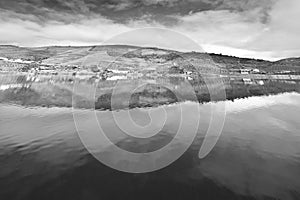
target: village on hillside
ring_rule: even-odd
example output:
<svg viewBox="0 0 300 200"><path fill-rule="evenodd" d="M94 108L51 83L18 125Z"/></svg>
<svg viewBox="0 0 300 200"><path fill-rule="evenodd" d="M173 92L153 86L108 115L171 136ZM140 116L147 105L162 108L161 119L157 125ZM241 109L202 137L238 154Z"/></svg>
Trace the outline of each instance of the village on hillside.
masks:
<svg viewBox="0 0 300 200"><path fill-rule="evenodd" d="M196 70L196 67L190 68L192 67L187 68L175 62L164 64L162 68L148 66L139 70L136 67L128 65L109 65L105 67L94 65L89 66L71 65L45 64L40 61L39 62L19 59L11 59L3 57L0 57L0 72L4 73L13 72L48 75L55 75L62 74L76 76L89 76L104 80L133 79L144 77L174 76L188 77L186 78L190 80L200 75L207 74L207 71L201 72L201 70ZM240 65L234 68L229 68L219 67L218 69L208 73L224 77L237 76L254 76L263 78L264 76L268 76L268 78L289 79L299 79L300 72L287 70L282 70L273 72L269 72L256 68L251 68ZM200 65L197 69L202 69Z"/></svg>

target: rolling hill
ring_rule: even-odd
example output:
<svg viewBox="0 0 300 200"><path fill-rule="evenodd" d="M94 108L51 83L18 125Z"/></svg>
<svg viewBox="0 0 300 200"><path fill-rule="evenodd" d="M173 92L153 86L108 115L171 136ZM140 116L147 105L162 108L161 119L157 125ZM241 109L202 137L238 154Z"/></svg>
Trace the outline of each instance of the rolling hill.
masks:
<svg viewBox="0 0 300 200"><path fill-rule="evenodd" d="M192 52L184 53L176 51L149 47L142 47L123 45L88 46L82 46L78 47L74 46L59 46L37 47L22 47L10 45L0 45L0 57L11 59L19 59L36 62L41 64L54 65L77 65L86 67L97 66L106 67L113 62L116 63L112 68L119 68L122 66L133 66L141 68L145 67L154 66L154 68L159 70L156 66L173 65L175 63L186 68L191 68L191 65L196 66L197 70L224 69L228 70L232 69L251 68L255 68L267 72L291 71L296 72L300 72L300 58L289 58L273 62L265 60L261 60L229 56L218 54L211 54Z"/></svg>

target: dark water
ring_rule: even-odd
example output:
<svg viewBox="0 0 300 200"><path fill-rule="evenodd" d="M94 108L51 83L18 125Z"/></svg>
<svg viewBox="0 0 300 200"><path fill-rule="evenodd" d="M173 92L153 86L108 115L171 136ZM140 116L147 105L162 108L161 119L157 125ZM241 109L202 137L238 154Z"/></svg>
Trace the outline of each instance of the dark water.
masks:
<svg viewBox="0 0 300 200"><path fill-rule="evenodd" d="M79 82L66 78L61 79L23 76L2 77L0 96L0 189L0 199L144 199L284 199L300 199L300 104L299 83L295 81L272 80L232 80L225 82L226 94L226 120L220 137L211 152L201 160L198 154L210 122L210 107L224 104L224 101L209 102L205 93L205 86L190 83L201 91L197 95L200 110L198 115L192 112L187 121L200 117L200 127L192 145L180 158L168 166L155 172L136 174L122 172L112 169L101 163L89 153L83 145L77 132L87 135L97 129L91 122L93 110L81 108L91 108L91 98L79 95L96 84L92 79ZM95 115L101 123L113 142L120 147L135 152L153 151L169 142L169 138L174 136L178 127L178 107L185 110L197 102L180 102L165 89L158 89L162 92L157 94L157 88L142 88L134 105L141 108L132 108L131 115L139 124L146 124L150 121L144 113L151 105L149 97L157 108L165 108L169 115L161 135L150 140L130 140L127 135L117 134L121 131L114 126L110 110L104 104L98 105L100 110L96 111ZM109 85L114 83L106 81L97 84L101 86L92 104L97 108L97 101L109 93ZM75 109L71 109L74 84L79 84L77 92ZM77 119L81 126L76 128L73 116L75 110L78 114ZM181 80L167 80L173 85L180 87ZM91 145L96 138L87 137ZM156 115L157 120L162 116Z"/></svg>

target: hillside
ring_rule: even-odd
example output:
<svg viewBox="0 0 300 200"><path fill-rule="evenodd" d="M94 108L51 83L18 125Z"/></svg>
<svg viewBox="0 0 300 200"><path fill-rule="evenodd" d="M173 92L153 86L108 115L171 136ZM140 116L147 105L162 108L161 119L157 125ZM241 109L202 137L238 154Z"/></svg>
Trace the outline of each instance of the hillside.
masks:
<svg viewBox="0 0 300 200"><path fill-rule="evenodd" d="M101 68L105 68L109 66L112 68L119 68L123 66L140 69L147 68L153 68L159 71L165 66L179 65L184 68L190 70L203 70L208 71L239 69L247 68L258 69L262 71L273 73L278 73L283 71L300 72L300 58L290 58L281 60L274 62L263 60L236 57L217 54L210 54L193 52L183 53L171 50L147 47L142 47L122 45L86 46L77 47L71 46L59 46L37 47L29 48L10 45L0 45L0 57L11 59L20 59L28 61L33 61L40 64L54 65L58 65L62 66L71 65L83 66L88 68L92 66L100 66Z"/></svg>

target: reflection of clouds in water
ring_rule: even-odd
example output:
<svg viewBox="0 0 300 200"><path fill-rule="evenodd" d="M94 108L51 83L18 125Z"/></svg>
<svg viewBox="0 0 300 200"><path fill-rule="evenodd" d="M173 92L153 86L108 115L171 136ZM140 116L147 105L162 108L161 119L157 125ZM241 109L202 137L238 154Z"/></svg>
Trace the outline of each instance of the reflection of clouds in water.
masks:
<svg viewBox="0 0 300 200"><path fill-rule="evenodd" d="M210 179L237 194L244 195L248 195L250 194L259 198L265 197L269 197L281 199L293 199L292 195L292 191L297 191L296 185L300 185L298 177L294 175L299 173L299 169L297 165L291 161L288 161L284 159L268 155L261 155L257 153L255 149L250 148L237 151L235 145L215 149L213 154L202 162L197 168L203 173L205 177L209 177Z"/></svg>
<svg viewBox="0 0 300 200"><path fill-rule="evenodd" d="M291 128L288 123L280 119L274 117L270 117L268 120L271 124L277 127L286 131L289 131Z"/></svg>
<svg viewBox="0 0 300 200"><path fill-rule="evenodd" d="M233 113L242 112L248 110L261 108L268 107L273 105L277 105L281 104L286 105L295 105L299 104L299 103L300 95L296 93L287 93L283 94L274 96L252 97L243 99L238 99L233 101L227 101L226 104L226 112L229 113ZM295 98L295 97L299 97L299 98Z"/></svg>
<svg viewBox="0 0 300 200"><path fill-rule="evenodd" d="M273 199L298 199L298 188L300 181L297 175L300 171L299 165L300 161L299 139L297 117L299 112L299 94L292 93L266 97L258 97L253 99L265 100L266 104L259 104L260 106L267 105L266 109L257 110L245 109L245 112L229 113L222 136L213 150L205 159L200 160L196 158L200 145L191 146L194 151L192 156L189 151L172 165L157 176L153 173L147 175L149 182L161 183L167 189L174 189L175 185L167 185L167 181L179 183L177 179L187 181L175 187L180 191L193 194L196 190L198 195L205 195L205 189L210 193L220 194L223 190L228 192L228 199L254 197L259 199L268 198ZM48 175L55 175L60 176L65 168L72 177L84 176L76 180L80 183L86 177L96 177L95 180L107 180L112 185L116 185L125 180L129 180L118 176L105 175L107 169L95 162L86 155L87 151L82 151L82 146L75 133L75 128L70 109L54 108L38 108L32 109L13 106L2 106L0 108L0 117L2 138L8 138L1 140L4 147L5 142L13 147L23 145L18 152L13 153L14 157L22 152L22 164L19 168L9 165L12 170L20 170L22 174L28 173L32 166L27 167L26 163L33 163L41 168L34 168L33 176L39 180L40 173L43 174L43 179L48 180ZM176 121L178 124L179 104L163 106L168 110L170 123L166 123L165 132L158 138L154 138L146 143L134 143L134 141L128 141L126 137L113 135L113 142L119 143L121 147L135 148L139 151L144 149L148 151L165 144L175 134L167 135L176 131ZM94 120L90 110L78 110L80 119L84 127L79 130L88 136L95 131ZM112 123L110 111L96 111L97 116L105 124L105 128L112 133L119 130ZM187 119L195 117L201 117L201 125L208 123L207 111L210 104L202 104L201 110L202 115L188 115ZM296 127L288 132L279 127L274 127L270 125L273 118L283 121L291 127ZM183 109L192 112L194 102L181 103ZM191 179L187 179L186 175L191 165L192 170ZM103 146L99 149L104 149L109 156L110 146ZM45 169L44 161L55 167ZM55 187L56 180L49 183L48 188ZM133 181L140 180L140 176L134 177ZM212 181L216 185L210 185L206 180ZM90 138L91 146L96 138ZM249 103L253 98L242 100ZM292 191L296 194L294 198L290 195ZM94 150L99 152L98 143ZM239 99L233 103L239 105ZM195 191L190 190L190 183ZM15 160L4 160L11 163ZM10 149L5 150L9 152L14 152ZM146 111L151 108L140 109ZM172 147L177 148L179 143ZM31 150L32 152L27 151L23 148ZM133 112L141 110L133 109ZM75 174L74 169L79 170ZM21 173L15 173L17 177ZM70 186L64 183L65 187Z"/></svg>
<svg viewBox="0 0 300 200"><path fill-rule="evenodd" d="M299 199L299 188L300 182L299 177L295 174L300 174L300 170L299 165L300 161L299 134L299 121L300 95L296 93L287 93L279 95L264 97L256 97L237 100L233 102L226 102L229 108L227 113L225 126L221 137L214 149L198 166L198 170L206 177L212 180L217 184L237 194L246 196L250 195L259 199L267 198L274 199Z"/></svg>
<svg viewBox="0 0 300 200"><path fill-rule="evenodd" d="M16 145L22 148L18 150L27 150L34 147L40 150L46 148L50 148L62 143L69 146L73 146L74 150L82 147L78 146L74 147L74 145L78 145L78 141L76 144L73 143L76 138L74 136L75 128L73 119L71 113L71 109L65 108L41 108L43 107L35 108L26 108L14 105L0 105L0 127L1 125L0 134L0 146L6 146L6 150L8 150ZM60 150L60 155L63 153Z"/></svg>

